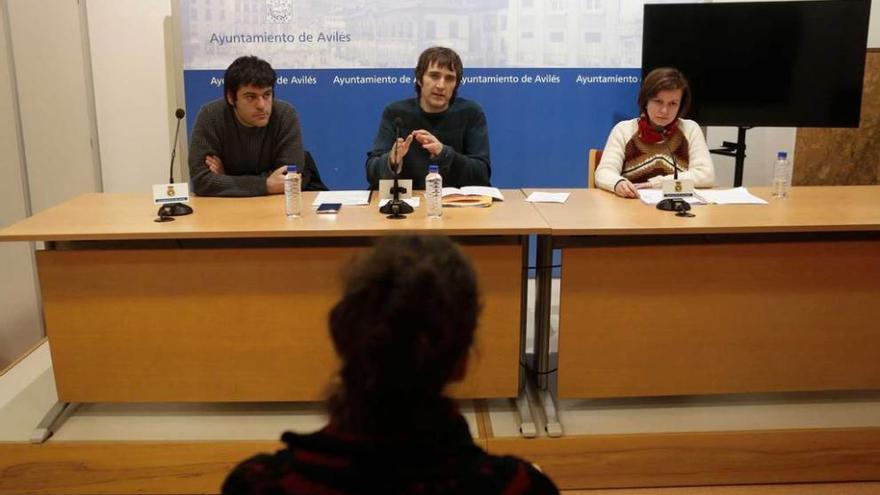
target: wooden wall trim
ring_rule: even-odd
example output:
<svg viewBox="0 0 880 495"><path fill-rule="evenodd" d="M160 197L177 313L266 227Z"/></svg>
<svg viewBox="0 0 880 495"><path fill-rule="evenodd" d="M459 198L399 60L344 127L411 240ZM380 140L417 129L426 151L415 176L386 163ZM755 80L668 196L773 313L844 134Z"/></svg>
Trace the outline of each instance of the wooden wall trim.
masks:
<svg viewBox="0 0 880 495"><path fill-rule="evenodd" d="M510 438L476 439L477 444L495 454L517 455L536 463L563 489L682 486L880 480L880 427L818 430L789 430L622 435L598 435L532 439ZM273 441L131 442L50 442L43 444L0 443L0 494L15 494L208 494L217 493L226 474L236 463L259 452L273 452L282 446Z"/></svg>
<svg viewBox="0 0 880 495"><path fill-rule="evenodd" d="M0 494L134 494L199 494L218 493L225 476L236 463L259 452L272 452L282 447L275 441L257 442L50 442L43 444L0 444Z"/></svg>
<svg viewBox="0 0 880 495"><path fill-rule="evenodd" d="M489 439L489 451L495 454L509 454L523 457L535 463L563 489L683 486L880 480L880 428L851 428L847 429L749 431L622 435L597 435L534 439Z"/></svg>

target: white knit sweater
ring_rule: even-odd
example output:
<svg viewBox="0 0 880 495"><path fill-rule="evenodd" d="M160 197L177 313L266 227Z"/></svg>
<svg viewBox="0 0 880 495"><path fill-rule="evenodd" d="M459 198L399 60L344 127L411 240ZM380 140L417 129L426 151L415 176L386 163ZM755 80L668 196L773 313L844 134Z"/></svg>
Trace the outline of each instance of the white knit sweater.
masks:
<svg viewBox="0 0 880 495"><path fill-rule="evenodd" d="M598 187L613 192L615 184L624 178L621 174L623 166L625 149L627 144L638 132L638 118L620 122L612 129L602 155L601 160L595 171L595 182ZM679 119L679 128L688 141L689 155L689 162L688 171L678 173L680 179L693 179L696 187L712 187L714 183L714 166L703 134L697 123L691 120ZM653 176L648 182L655 188L659 188L664 178L673 176Z"/></svg>

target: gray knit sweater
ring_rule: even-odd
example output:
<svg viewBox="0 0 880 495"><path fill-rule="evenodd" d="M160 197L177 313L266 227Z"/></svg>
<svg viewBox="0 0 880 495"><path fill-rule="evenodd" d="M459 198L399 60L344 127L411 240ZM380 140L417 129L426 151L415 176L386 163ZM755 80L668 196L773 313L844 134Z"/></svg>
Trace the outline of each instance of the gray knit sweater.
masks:
<svg viewBox="0 0 880 495"><path fill-rule="evenodd" d="M206 196L258 196L267 194L266 178L281 165L296 164L302 170L305 164L301 131L297 112L290 104L275 99L268 124L264 127L245 127L238 122L231 107L222 98L204 105L197 115L190 141L189 156L189 168L194 194ZM218 175L211 172L204 161L207 155L218 155L223 163L226 175Z"/></svg>

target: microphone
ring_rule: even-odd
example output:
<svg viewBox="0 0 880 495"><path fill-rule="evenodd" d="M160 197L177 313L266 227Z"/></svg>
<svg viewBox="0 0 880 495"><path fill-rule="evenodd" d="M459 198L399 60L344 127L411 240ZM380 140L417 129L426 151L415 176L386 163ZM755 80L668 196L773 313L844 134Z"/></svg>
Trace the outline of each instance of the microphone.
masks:
<svg viewBox="0 0 880 495"><path fill-rule="evenodd" d="M392 156L396 157L396 153L398 141L401 137L400 132L403 122L401 117L397 115L393 120L395 132L394 135L394 143L392 147ZM394 171L396 175L402 167L402 159L401 162Z"/></svg>
<svg viewBox="0 0 880 495"><path fill-rule="evenodd" d="M693 184L681 184L689 181L679 181L677 161L669 143L669 134L663 126L657 125L653 125L654 129L663 136L663 142L669 154L672 161L674 171L672 181L666 180L663 185L663 189L665 198L658 202L657 209L668 211L677 211L676 216L689 217L693 217L695 214L689 213L691 206L687 201L681 199L681 196L693 196ZM691 192L684 191L686 189Z"/></svg>
<svg viewBox="0 0 880 495"><path fill-rule="evenodd" d="M175 116L177 119L175 134L171 156L169 168L169 183L172 184L174 183L173 172L173 166L176 155L176 150L178 142L179 130L181 121L185 116L185 112L182 108L178 108L175 113Z"/></svg>
<svg viewBox="0 0 880 495"><path fill-rule="evenodd" d="M388 219L400 219L405 218L405 215L413 212L413 207L400 199L400 194L406 192L406 188L399 186L399 176L403 166L402 157L400 162L396 168L392 168L393 174L393 184L390 190L392 197L390 201L380 208L380 213L386 214ZM403 124L403 120L400 116L396 116L393 120L395 131L394 143L392 147L391 154L396 157L396 153L398 141L401 137L400 130ZM389 164L391 163L389 157Z"/></svg>
<svg viewBox="0 0 880 495"><path fill-rule="evenodd" d="M398 117L395 117L393 121L395 126L395 140L400 138L400 129L403 125L403 121L401 117L397 116Z"/></svg>
<svg viewBox="0 0 880 495"><path fill-rule="evenodd" d="M188 205L178 202L173 203L168 203L161 206L158 212L159 219L163 219L172 220L168 217L187 215L193 213L193 209ZM185 117L185 112L182 108L178 108L175 112L175 116L177 121L169 168L169 184L174 184L173 171L173 167L175 159L181 121Z"/></svg>

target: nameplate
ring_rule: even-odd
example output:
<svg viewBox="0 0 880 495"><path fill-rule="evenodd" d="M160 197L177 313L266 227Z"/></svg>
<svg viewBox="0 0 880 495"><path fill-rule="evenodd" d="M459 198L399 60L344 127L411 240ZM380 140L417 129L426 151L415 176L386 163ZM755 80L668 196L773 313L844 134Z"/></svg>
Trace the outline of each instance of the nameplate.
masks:
<svg viewBox="0 0 880 495"><path fill-rule="evenodd" d="M183 203L188 203L190 198L188 183L177 183L173 184L157 184L152 186L154 204Z"/></svg>
<svg viewBox="0 0 880 495"><path fill-rule="evenodd" d="M681 198L694 196L694 181L691 179L680 179L676 180L672 179L667 179L662 182L663 198Z"/></svg>
<svg viewBox="0 0 880 495"><path fill-rule="evenodd" d="M379 182L379 199L391 199L392 195L390 191L393 185L393 179L381 179ZM407 189L405 193L399 194L401 199L412 198L412 179L399 179L398 182L400 187Z"/></svg>

